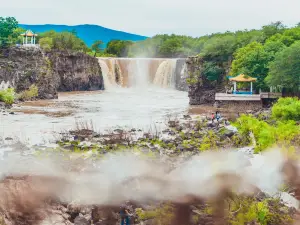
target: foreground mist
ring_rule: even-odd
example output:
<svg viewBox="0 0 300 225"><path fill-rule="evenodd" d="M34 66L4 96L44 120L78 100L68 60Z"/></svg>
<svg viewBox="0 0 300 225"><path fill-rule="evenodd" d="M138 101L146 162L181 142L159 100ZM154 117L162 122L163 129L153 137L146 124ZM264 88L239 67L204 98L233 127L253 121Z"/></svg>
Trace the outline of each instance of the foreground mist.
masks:
<svg viewBox="0 0 300 225"><path fill-rule="evenodd" d="M21 177L28 181L29 189L23 190L25 194L31 188L35 189L30 194L30 198L41 198L45 195L57 198L62 202L68 203L74 201L84 204L111 205L117 205L128 200L141 203L151 201L168 201L180 202L184 196L192 196L202 199L209 199L217 197L223 190L250 195L256 193L259 189L271 193L275 193L287 177L295 180L295 174L291 173L291 169L282 170L284 165L288 162L286 157L278 150L273 150L265 153L260 157L261 165L251 165L249 159L239 152L211 152L198 155L179 165L173 170L165 163L158 160L151 160L131 154L111 154L102 159L93 162L89 161L71 162L55 156L40 159L32 158L24 160L12 157L1 163L1 178L4 179L8 176ZM4 197L10 190L2 183L0 190L1 208L10 203L3 200L13 200Z"/></svg>

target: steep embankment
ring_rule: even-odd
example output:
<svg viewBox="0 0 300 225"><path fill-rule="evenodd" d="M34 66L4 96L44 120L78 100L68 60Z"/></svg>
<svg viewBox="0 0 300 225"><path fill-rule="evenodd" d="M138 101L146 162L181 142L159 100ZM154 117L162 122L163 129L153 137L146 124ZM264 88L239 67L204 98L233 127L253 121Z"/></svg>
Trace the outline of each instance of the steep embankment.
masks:
<svg viewBox="0 0 300 225"><path fill-rule="evenodd" d="M204 67L205 61L201 57L195 56L197 57L189 57L186 62L188 74L189 92L190 105L198 105L205 104L214 103L215 97L215 92L225 92L225 87L226 81L225 83L226 68L228 68L228 65L223 65L219 68L223 69L220 72L221 75L215 80L210 80L205 73L206 72Z"/></svg>
<svg viewBox="0 0 300 225"><path fill-rule="evenodd" d="M38 88L38 98L47 99L57 98L57 91L69 91L88 90L103 89L104 87L101 69L96 59L82 53L51 52L45 53L36 48L30 48L12 47L14 48L2 49L0 51L0 87L1 89L9 87L15 88L16 92L21 92L28 89L34 83Z"/></svg>

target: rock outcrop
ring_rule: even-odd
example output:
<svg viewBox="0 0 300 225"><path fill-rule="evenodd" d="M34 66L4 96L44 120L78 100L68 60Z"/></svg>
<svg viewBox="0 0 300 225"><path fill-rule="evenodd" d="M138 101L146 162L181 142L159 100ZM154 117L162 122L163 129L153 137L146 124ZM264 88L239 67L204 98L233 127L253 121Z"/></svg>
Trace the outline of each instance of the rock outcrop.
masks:
<svg viewBox="0 0 300 225"><path fill-rule="evenodd" d="M47 99L57 98L57 91L64 91L98 90L104 88L103 79L101 69L96 58L80 53L54 52L44 53L41 49L37 48L11 47L13 48L1 49L0 52L0 89L11 87L15 88L16 92L21 92L28 89L34 83L38 88L38 98Z"/></svg>
<svg viewBox="0 0 300 225"><path fill-rule="evenodd" d="M208 80L204 73L204 61L201 57L198 56L194 57L189 57L186 61L188 74L189 92L190 105L213 104L215 99L215 92L225 92L225 79L226 69L227 65L221 65L222 70L218 80L214 80L212 81Z"/></svg>

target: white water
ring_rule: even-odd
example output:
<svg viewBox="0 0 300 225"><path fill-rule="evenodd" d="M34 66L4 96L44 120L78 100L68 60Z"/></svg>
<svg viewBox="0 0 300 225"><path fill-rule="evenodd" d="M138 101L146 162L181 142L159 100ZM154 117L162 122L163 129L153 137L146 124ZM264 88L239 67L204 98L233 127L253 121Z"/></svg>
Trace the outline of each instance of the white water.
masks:
<svg viewBox="0 0 300 225"><path fill-rule="evenodd" d="M176 72L176 68L178 59L140 58L98 58L104 76L106 81L105 85L107 89L111 88L111 85L118 83L120 86L127 87L133 87L142 89L151 86L159 87L164 88L175 88ZM185 72L184 68L185 64L183 64L181 69L180 67L178 71ZM115 78L119 78L119 81L117 82ZM182 74L177 74L180 76Z"/></svg>

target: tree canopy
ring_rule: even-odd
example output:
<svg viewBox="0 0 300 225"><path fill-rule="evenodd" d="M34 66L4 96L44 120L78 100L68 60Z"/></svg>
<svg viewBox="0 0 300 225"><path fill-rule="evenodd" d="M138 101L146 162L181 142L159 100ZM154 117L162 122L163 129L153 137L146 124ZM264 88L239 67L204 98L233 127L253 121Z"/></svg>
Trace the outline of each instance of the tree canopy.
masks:
<svg viewBox="0 0 300 225"><path fill-rule="evenodd" d="M69 50L87 52L88 48L85 43L81 39L76 36L76 33L72 32L64 31L66 32L47 31L49 32L42 33L40 36L40 41L42 41L42 45L45 46L46 44L47 48L49 48L57 50Z"/></svg>
<svg viewBox="0 0 300 225"><path fill-rule="evenodd" d="M0 41L2 42L6 42L13 36L15 31L18 27L18 21L13 17L5 17L7 18L0 17Z"/></svg>
<svg viewBox="0 0 300 225"><path fill-rule="evenodd" d="M94 53L94 58L96 55L96 54L101 52L101 46L103 45L103 41L99 40L96 41L92 44L91 49Z"/></svg>
<svg viewBox="0 0 300 225"><path fill-rule="evenodd" d="M274 61L270 63L270 70L267 78L266 79L267 83L271 86L279 86L292 89L292 90L299 91L300 83L300 40L291 45L291 46L284 49L278 53L275 57Z"/></svg>

